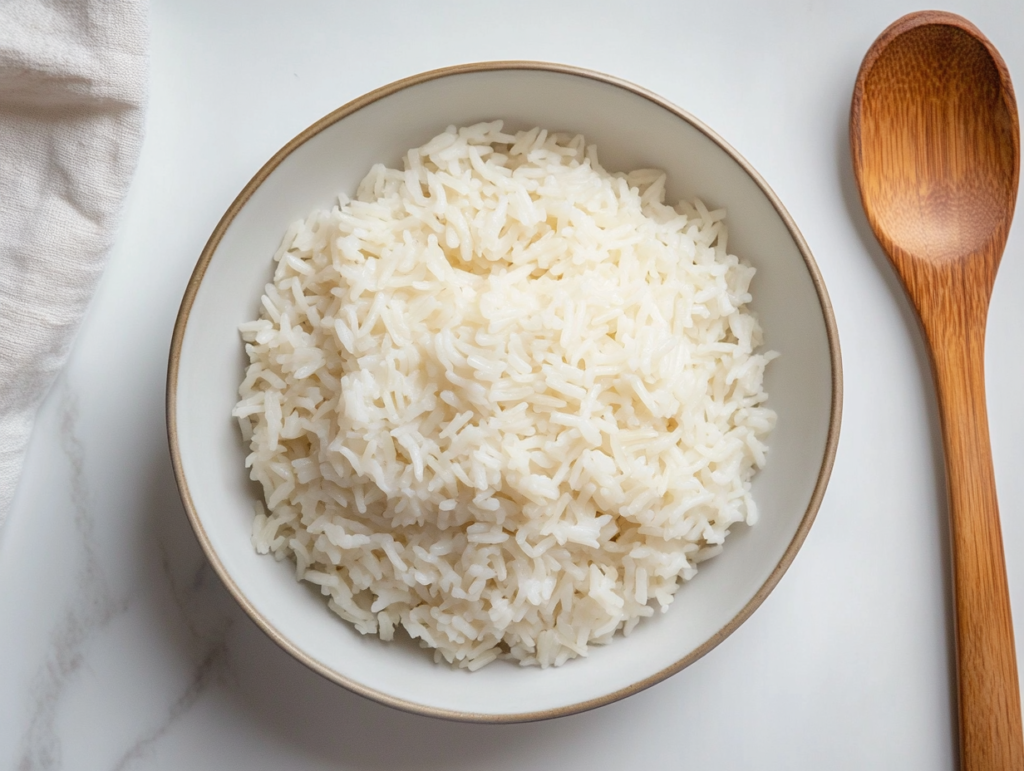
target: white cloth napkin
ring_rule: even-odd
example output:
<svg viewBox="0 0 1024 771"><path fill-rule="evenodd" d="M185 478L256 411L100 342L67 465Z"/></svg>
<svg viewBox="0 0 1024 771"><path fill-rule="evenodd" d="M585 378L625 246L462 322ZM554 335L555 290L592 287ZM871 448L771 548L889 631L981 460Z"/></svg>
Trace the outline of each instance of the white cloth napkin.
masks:
<svg viewBox="0 0 1024 771"><path fill-rule="evenodd" d="M37 408L67 358L71 341L99 278L140 149L147 70L148 17L144 0L0 0L0 526L10 507Z"/></svg>

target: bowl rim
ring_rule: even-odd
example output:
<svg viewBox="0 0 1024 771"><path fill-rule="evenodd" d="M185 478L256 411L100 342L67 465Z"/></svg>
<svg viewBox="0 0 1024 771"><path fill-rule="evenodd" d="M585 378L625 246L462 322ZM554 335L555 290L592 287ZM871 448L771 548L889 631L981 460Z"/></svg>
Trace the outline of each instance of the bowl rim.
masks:
<svg viewBox="0 0 1024 771"><path fill-rule="evenodd" d="M832 305L816 262L796 224L775 193L749 162L708 126L683 109L647 89L617 77L573 65L531 60L497 60L461 64L425 71L379 87L335 109L293 137L262 166L238 194L219 221L203 249L188 282L173 328L168 364L166 388L166 414L168 441L175 480L190 524L206 556L225 587L256 625L286 652L318 674L359 695L400 710L431 717L475 723L511 723L537 721L579 713L618 701L655 685L700 659L735 631L763 603L790 566L805 539L823 499L838 448L843 398L842 367L838 332ZM257 189L288 156L315 135L366 106L395 93L426 82L457 75L504 70L532 70L580 77L623 89L656 104L698 130L732 158L755 183L779 215L798 248L815 289L825 325L830 357L832 388L829 423L824 453L812 494L795 534L774 569L746 605L711 637L671 665L635 683L599 697L559 707L529 712L507 713L476 713L433 707L389 695L355 681L313 659L275 628L252 604L230 576L212 546L191 497L178 444L177 415L177 388L181 349L190 314L203 277L227 229Z"/></svg>

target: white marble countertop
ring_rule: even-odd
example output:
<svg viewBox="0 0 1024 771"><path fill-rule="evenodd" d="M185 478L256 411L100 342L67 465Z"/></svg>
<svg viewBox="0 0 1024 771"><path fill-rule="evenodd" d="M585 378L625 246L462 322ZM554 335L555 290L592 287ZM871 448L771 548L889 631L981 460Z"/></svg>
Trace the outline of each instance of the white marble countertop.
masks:
<svg viewBox="0 0 1024 771"><path fill-rule="evenodd" d="M861 58L879 31L913 7L907 3L733 0L688 10L689 3L519 2L512 4L155 0L152 10L152 75L146 142L114 252L69 361L40 414L13 509L0 537L0 769L51 769L585 769L648 768L761 769L943 769L957 765L951 672L951 614L943 471L934 393L914 316L859 207L848 154L847 121L851 90ZM245 181L289 138L327 112L366 91L419 71L467 61L514 58L560 61L604 71L656 91L701 118L749 159L786 203L818 260L835 307L843 350L846 404L840 446L828 494L803 549L776 590L746 624L704 659L649 691L589 713L535 724L491 726L452 723L405 714L357 697L308 671L261 633L236 605L205 562L179 502L167 453L163 385L172 326L188 277L212 228ZM1019 394L1024 375L1024 222L1011 235L991 306L987 368L993 450L1018 640L1024 640L1024 403ZM950 1L947 7L970 18L1000 49L1018 83L1024 83L1024 5L1016 0Z"/></svg>

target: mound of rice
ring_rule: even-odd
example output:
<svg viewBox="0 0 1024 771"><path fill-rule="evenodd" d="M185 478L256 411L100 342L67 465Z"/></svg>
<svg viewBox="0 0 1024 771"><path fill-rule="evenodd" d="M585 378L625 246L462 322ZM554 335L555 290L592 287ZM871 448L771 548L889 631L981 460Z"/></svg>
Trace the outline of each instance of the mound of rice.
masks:
<svg viewBox="0 0 1024 771"><path fill-rule="evenodd" d="M754 269L727 252L723 211L708 211L700 201L666 206L664 173L648 170L610 175L583 138L539 130L505 135L500 121L447 131L406 155L402 171L374 165L352 199L293 224L284 237L259 319L240 326L250 360L234 413L252 450L246 463L266 494L253 523L255 549L295 561L297 578L319 585L331 609L364 633L391 640L399 626L441 660L474 670L502 656L527 665L558 666L669 606L678 587L696 573L698 563L718 553L732 525L757 520L749 478L765 462L765 437L776 421L762 388L763 369L774 354L755 353L762 339L757 320L744 310Z"/></svg>

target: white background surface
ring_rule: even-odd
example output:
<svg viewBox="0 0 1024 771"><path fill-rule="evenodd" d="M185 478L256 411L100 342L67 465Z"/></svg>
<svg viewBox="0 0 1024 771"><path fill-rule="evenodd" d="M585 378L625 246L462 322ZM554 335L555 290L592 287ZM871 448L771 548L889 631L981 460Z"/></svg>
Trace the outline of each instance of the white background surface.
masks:
<svg viewBox="0 0 1024 771"><path fill-rule="evenodd" d="M955 718L951 698L951 622L943 474L933 390L914 316L860 210L848 157L847 120L851 90L862 55L886 25L914 7L903 3L756 2L623 4L606 2L412 3L156 0L152 10L152 74L146 142L117 243L65 373L48 396L38 422L14 508L0 537L0 769L606 769L660 767L687 769L938 769L955 767ZM182 511L169 464L163 411L166 359L174 317L193 265L219 217L252 174L288 139L327 112L364 92L419 71L462 62L504 58L554 60L608 72L660 93L706 122L754 165L784 201L814 252L832 297L844 352L845 408L840 447L828 494L803 549L777 589L747 623L703 660L645 693L587 714L523 726L476 726L415 717L361 699L307 671L263 636L238 608L207 566ZM1024 315L1024 224L1012 231L992 303L987 351L989 412L1017 637L1024 641L1024 443L1022 330ZM949 4L977 24L1000 49L1018 83L1024 82L1024 4L1008 0Z"/></svg>

